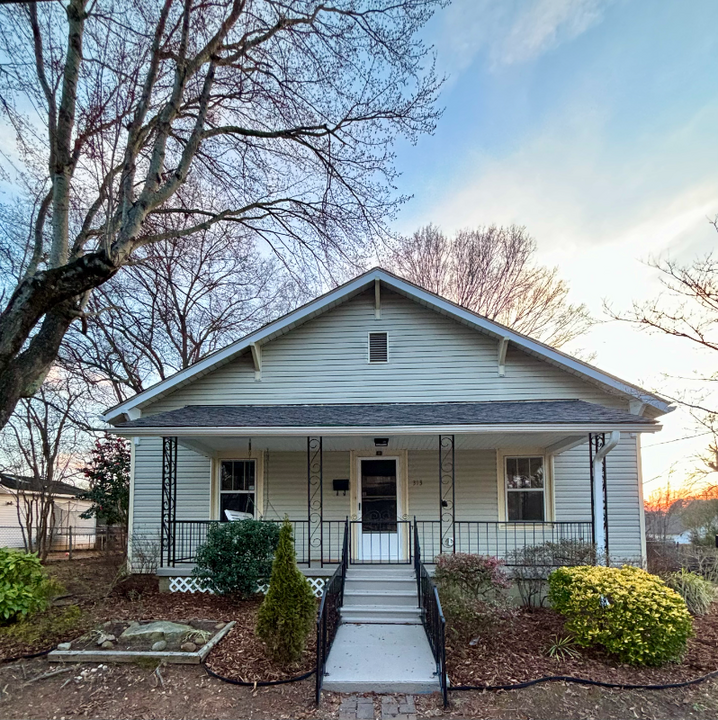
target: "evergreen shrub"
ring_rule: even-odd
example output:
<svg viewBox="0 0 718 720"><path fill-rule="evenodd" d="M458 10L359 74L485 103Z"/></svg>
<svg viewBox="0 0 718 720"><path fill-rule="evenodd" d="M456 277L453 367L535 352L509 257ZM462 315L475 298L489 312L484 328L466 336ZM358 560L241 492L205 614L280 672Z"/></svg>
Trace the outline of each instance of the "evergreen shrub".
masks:
<svg viewBox="0 0 718 720"><path fill-rule="evenodd" d="M238 598L245 598L257 592L260 585L266 583L271 572L273 558L279 538L279 529L276 523L248 519L240 521L221 523L211 526L208 531L205 543L198 548L193 576L200 580L203 586L218 594L232 596Z"/></svg>
<svg viewBox="0 0 718 720"><path fill-rule="evenodd" d="M577 644L584 646L597 646L616 656L623 662L636 665L660 665L680 658L685 650L687 640L692 633L692 621L683 598L659 578L633 566L618 568L599 566L558 568L549 577L549 599L553 607L566 618L566 630L574 636Z"/></svg>
<svg viewBox="0 0 718 720"><path fill-rule="evenodd" d="M256 631L258 635L265 643L272 659L278 662L293 663L300 659L306 646L307 639L314 626L317 609L317 603L310 583L297 566L295 550L291 524L286 519L280 531L279 540L273 564L269 589L259 610Z"/></svg>
<svg viewBox="0 0 718 720"><path fill-rule="evenodd" d="M56 581L49 579L37 555L0 547L0 622L12 622L33 613L44 610L48 607L51 597L61 589Z"/></svg>

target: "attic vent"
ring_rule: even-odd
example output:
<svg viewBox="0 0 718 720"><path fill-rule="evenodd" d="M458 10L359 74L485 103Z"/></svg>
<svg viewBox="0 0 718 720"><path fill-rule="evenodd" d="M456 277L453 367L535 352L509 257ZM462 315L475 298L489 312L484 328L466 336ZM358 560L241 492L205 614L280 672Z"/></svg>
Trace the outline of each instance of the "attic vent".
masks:
<svg viewBox="0 0 718 720"><path fill-rule="evenodd" d="M369 363L384 363L388 361L388 334L385 332L369 332Z"/></svg>

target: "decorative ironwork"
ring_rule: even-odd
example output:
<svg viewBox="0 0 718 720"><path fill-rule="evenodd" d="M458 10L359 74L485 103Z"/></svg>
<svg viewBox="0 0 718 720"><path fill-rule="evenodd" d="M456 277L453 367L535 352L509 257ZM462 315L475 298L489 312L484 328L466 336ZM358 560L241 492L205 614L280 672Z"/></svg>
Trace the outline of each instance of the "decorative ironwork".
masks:
<svg viewBox="0 0 718 720"><path fill-rule="evenodd" d="M308 482L307 486L308 510L308 563L311 568L312 549L317 548L321 566L323 564L322 552L323 542L323 454L322 447L323 443L321 437L307 437L307 470Z"/></svg>
<svg viewBox="0 0 718 720"><path fill-rule="evenodd" d="M441 550L454 552L455 544L455 444L453 435L439 436L439 482L440 500L439 507Z"/></svg>
<svg viewBox="0 0 718 720"><path fill-rule="evenodd" d="M160 557L165 560L167 566L174 566L176 561L175 550L176 497L177 489L177 437L163 437L162 495L162 506L160 548Z"/></svg>

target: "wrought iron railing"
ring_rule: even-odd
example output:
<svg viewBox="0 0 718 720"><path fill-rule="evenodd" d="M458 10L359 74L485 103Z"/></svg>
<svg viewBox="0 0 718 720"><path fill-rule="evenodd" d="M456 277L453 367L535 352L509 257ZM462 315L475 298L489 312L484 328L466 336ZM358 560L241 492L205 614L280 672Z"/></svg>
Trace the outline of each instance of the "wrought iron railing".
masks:
<svg viewBox="0 0 718 720"><path fill-rule="evenodd" d="M350 521L350 556L352 564L411 564L412 558L412 538L411 534L412 522L408 520L375 520L369 521Z"/></svg>
<svg viewBox="0 0 718 720"><path fill-rule="evenodd" d="M442 547L442 529L439 520L416 520L416 524L419 538L426 562L433 563L438 554L445 553L458 552L496 556L504 559L507 566L517 565L511 556L513 551L524 547L540 545L550 542L568 541L586 543L592 543L592 522L513 522L455 521L449 538L445 533Z"/></svg>
<svg viewBox="0 0 718 720"><path fill-rule="evenodd" d="M324 675L328 656L341 621L340 611L343 604L346 575L349 559L349 524L348 517L345 522L340 561L333 575L325 585L323 591L316 623L316 647L315 698L317 705L320 701Z"/></svg>
<svg viewBox="0 0 718 720"><path fill-rule="evenodd" d="M445 630L446 624L437 590L422 560L421 547L417 521L414 525L413 550L413 556L417 585L418 604L421 611L421 618L436 664L436 673L439 680L444 706L448 706L447 674L446 667Z"/></svg>

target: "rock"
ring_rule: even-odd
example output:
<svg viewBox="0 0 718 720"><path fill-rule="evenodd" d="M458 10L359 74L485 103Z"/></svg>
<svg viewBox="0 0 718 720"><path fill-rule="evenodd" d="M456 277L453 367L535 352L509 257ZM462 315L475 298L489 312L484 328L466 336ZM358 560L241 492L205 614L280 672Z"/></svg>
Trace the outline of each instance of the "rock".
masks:
<svg viewBox="0 0 718 720"><path fill-rule="evenodd" d="M62 643L57 644L57 650L60 651L67 651L71 650L71 642L66 642Z"/></svg>
<svg viewBox="0 0 718 720"><path fill-rule="evenodd" d="M193 632L194 629L187 625L166 621L156 621L144 624L130 625L120 636L121 639L130 643L143 643L149 645L160 640L165 640L168 644L180 642L183 637L188 633Z"/></svg>
<svg viewBox="0 0 718 720"><path fill-rule="evenodd" d="M106 641L112 642L116 642L116 635L110 634L100 633L97 642L97 646L102 646Z"/></svg>
<svg viewBox="0 0 718 720"><path fill-rule="evenodd" d="M115 646L113 642L109 640L106 640L102 643L101 648L107 650L114 649Z"/></svg>
<svg viewBox="0 0 718 720"><path fill-rule="evenodd" d="M220 622L215 625L215 629L218 630L219 630L223 629L226 625L226 623L224 622Z"/></svg>
<svg viewBox="0 0 718 720"><path fill-rule="evenodd" d="M167 647L167 642L164 640L159 640L155 642L154 642L151 648L152 651L164 651Z"/></svg>
<svg viewBox="0 0 718 720"><path fill-rule="evenodd" d="M180 646L180 650L184 652L195 652L197 649L197 645L192 642L188 641L183 643Z"/></svg>

